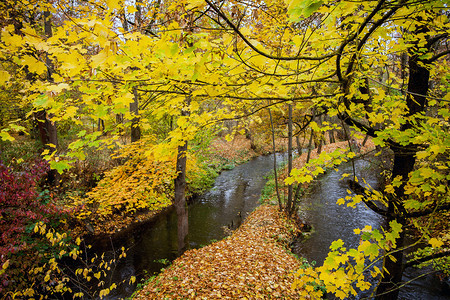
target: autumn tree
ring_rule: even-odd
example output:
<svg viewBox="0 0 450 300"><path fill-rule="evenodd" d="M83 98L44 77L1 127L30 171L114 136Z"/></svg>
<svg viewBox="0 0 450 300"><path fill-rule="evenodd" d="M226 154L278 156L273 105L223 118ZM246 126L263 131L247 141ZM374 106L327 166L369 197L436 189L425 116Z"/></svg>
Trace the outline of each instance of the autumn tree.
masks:
<svg viewBox="0 0 450 300"><path fill-rule="evenodd" d="M386 229L386 239L376 236L374 231L366 239L374 239L378 244L363 243L358 253L367 253L372 260L379 255L379 249L385 252L382 272L375 272L374 276L380 275L381 281L377 291L377 299L395 299L398 294L398 286L401 281L403 254L405 229L408 224L417 224L417 217L442 220L448 208L448 189L445 183L449 163L440 156L448 152L448 145L442 144L447 126L447 87L438 83L444 80L440 70L446 66L448 28L446 24L447 16L445 3L437 1L432 2L386 1L356 3L342 2L335 6L330 2L289 2L289 22L286 15L282 15L283 2L270 2L262 9L264 16L241 18L237 21L233 20L234 15L246 9L243 4L236 4L236 9L231 13L215 2L207 1L206 12L214 11L218 25L233 31L229 51L224 54L235 59L236 64L230 64L234 76L235 69L247 70L245 87L237 85L243 77L235 76L233 90L226 91L229 98L253 99L252 108L246 110L255 112L263 107L262 100L269 95L276 95L280 101L293 101L304 107L302 101L326 111L329 116L336 116L346 124L366 135L372 136L378 145L387 147L392 151L393 161L389 184L384 191L368 191L353 180L352 185L359 194L351 201L364 201L369 208L386 217L389 225ZM390 64L403 64L405 55L408 59L407 75L402 70L402 76L407 76L407 88L402 90L395 74L389 74L389 80L377 78L381 69L391 70ZM416 229L423 233L418 240L428 240L440 258L447 255L442 246L447 240L445 236L434 237L438 232L425 232L421 225ZM311 177L306 168L302 171L293 171L289 183L310 181ZM339 290L339 284L334 283L334 289L341 298L354 291L348 285L343 285L344 290ZM256 24L260 21L272 26L262 27L249 25L253 17ZM434 130L443 135L441 142L431 137ZM401 62L393 60L396 52L404 54ZM349 159L336 157L331 163L335 165ZM431 158L431 162L416 164L417 159ZM331 250L341 249L342 245L336 243ZM364 280L355 276L350 282ZM430 79L436 85L430 90ZM431 254L428 259L435 259L437 254ZM329 265L333 270L339 263ZM302 93L302 97L295 97L295 93ZM419 262L425 262L428 258L421 258ZM356 155L350 151L349 158ZM338 30L329 30L332 25ZM287 90L287 85L296 87ZM253 86L258 89L249 90Z"/></svg>
<svg viewBox="0 0 450 300"><path fill-rule="evenodd" d="M425 263L428 258L445 257L449 240L447 225L442 222L448 212L448 89L448 10L446 1L405 0L353 1L215 1L207 0L185 1L139 1L138 6L119 0L80 2L74 7L62 0L53 2L45 7L51 15L63 13L66 17L53 30L51 38L27 23L18 33L12 23L2 27L1 46L2 62L13 62L20 68L36 72L39 78L27 81L24 96L36 111L47 110L52 122L70 120L81 126L103 120L109 133L107 137L82 129L62 157L47 155L52 167L62 171L77 159L84 159L84 147L116 147L124 127L136 123L136 114L130 112L130 104L144 98L151 99L138 121L144 135L164 120L171 119L173 125L157 145L145 150L157 162L178 155L182 171L187 144L198 132L219 121L250 117L269 108L292 107L294 121L296 111L304 115L305 130L322 134L335 129L349 130L371 136L376 144L389 150L393 158L388 185L382 190L376 191L360 185L354 176L352 188L360 194L338 201L350 206L359 201L386 217L388 225L383 232L366 228L356 232L363 233L360 248L347 251L340 242L333 243L329 258L322 267L298 275L298 285L308 287L309 281L319 278L329 291L342 298L355 293L354 284L362 290L368 287L364 263L384 259L384 269L372 269L374 277L382 278L376 295L380 300L397 298L405 247L404 235L407 226L413 226L419 233L418 241L428 242L432 247L426 247L408 264ZM311 181L313 177L354 157L356 153L343 148L333 153L323 153L302 170L293 169L286 183L292 185ZM17 81L11 69L2 66L2 74L10 74L0 83L5 87ZM339 126L320 126L319 115L341 120ZM53 83L46 79L47 57L54 63ZM139 15L134 25L125 13ZM29 50L47 55L29 56ZM117 123L114 116L123 115L123 122ZM4 128L2 138L12 138ZM34 11L32 3L25 2L24 6ZM78 13L67 14L68 6ZM179 172L182 188L183 172Z"/></svg>

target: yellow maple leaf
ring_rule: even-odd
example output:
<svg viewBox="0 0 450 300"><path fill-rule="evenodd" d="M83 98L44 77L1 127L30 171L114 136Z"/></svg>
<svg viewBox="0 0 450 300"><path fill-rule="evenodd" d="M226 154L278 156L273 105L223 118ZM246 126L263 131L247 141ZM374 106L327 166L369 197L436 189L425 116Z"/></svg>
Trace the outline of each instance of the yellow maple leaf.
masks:
<svg viewBox="0 0 450 300"><path fill-rule="evenodd" d="M190 0L188 6L187 4L186 9L191 9L196 7L200 8L204 6L207 3L203 0Z"/></svg>
<svg viewBox="0 0 450 300"><path fill-rule="evenodd" d="M42 62L31 56L27 55L22 59L22 61L23 65L27 65L29 69L29 71L35 73L40 74L44 74L46 71L47 73L47 68L45 64Z"/></svg>
<svg viewBox="0 0 450 300"><path fill-rule="evenodd" d="M6 71L0 71L0 85L2 85L7 82L10 78L10 74Z"/></svg>
<svg viewBox="0 0 450 300"><path fill-rule="evenodd" d="M428 241L429 243L433 248L437 248L441 247L444 243L442 241L435 238L432 238Z"/></svg>

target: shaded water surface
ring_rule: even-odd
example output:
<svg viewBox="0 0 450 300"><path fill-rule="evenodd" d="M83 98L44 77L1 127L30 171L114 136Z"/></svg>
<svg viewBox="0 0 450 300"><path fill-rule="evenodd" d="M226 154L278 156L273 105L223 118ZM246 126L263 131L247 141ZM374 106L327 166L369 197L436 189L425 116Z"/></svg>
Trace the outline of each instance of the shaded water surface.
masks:
<svg viewBox="0 0 450 300"><path fill-rule="evenodd" d="M218 176L212 189L194 200L189 206L189 230L187 238L190 248L197 248L225 237L228 230L237 228L248 214L257 207L261 192L266 182L265 175L273 169L273 155L256 158L229 171L224 171ZM119 249L123 246L128 249L126 258L121 260L112 273L111 281L117 283L135 276L140 279L157 273L171 261L180 255L177 243L177 217L175 209L170 209L156 219L124 231L113 236L97 240L94 246L95 252L100 253L104 251L111 253L112 248ZM123 284L115 291L109 295L110 300L129 296L136 289L136 284ZM282 156L277 154L277 160L281 162Z"/></svg>
<svg viewBox="0 0 450 300"><path fill-rule="evenodd" d="M314 228L310 235L295 242L293 246L294 253L307 258L309 262L315 261L317 266L321 266L327 255L332 242L341 238L345 243L346 248L356 248L359 243L359 237L352 232L356 228L364 228L367 224L378 229L383 223L383 219L369 209L362 202L354 208L349 208L345 205L337 205L335 201L348 195L348 185L345 180L340 180L344 173L353 174L352 165L349 163L339 167L339 171L330 171L317 181L311 193L301 200L300 211L300 217ZM449 291L442 286L436 276L430 275L424 277L401 289L399 299L427 300L450 299ZM358 159L355 163L358 178L364 177L370 186L377 188L376 172L371 169L369 163ZM409 281L425 272L409 267L404 274L403 281ZM360 295L356 299L362 299L369 295Z"/></svg>
<svg viewBox="0 0 450 300"><path fill-rule="evenodd" d="M216 180L214 187L189 205L189 224L188 243L192 249L226 237L226 229L235 229L252 210L257 206L261 191L266 181L263 177L273 168L273 156L264 156L255 159L232 170L223 172ZM302 199L301 208L301 217L315 228L309 238L297 241L294 245L294 252L316 262L320 266L327 255L331 242L338 239L344 240L346 247L357 247L360 237L353 234L353 229L370 225L376 229L384 221L362 204L353 209L337 205L336 200L346 196L348 187L345 182L340 180L343 173L351 173L353 167L349 164L340 167L338 172L330 171L317 182L311 194ZM177 241L177 218L174 208L163 214L155 220L141 224L112 236L96 241L95 250L98 254L108 250L111 256L111 248L119 249L123 246L128 249L126 258L113 268L111 281L118 283L135 275L140 279L157 273L169 262L179 256ZM401 299L427 300L450 299L435 276L427 276L403 289L400 294ZM364 175L372 187L377 188L375 172L368 169L369 164L361 160L356 162L357 175ZM109 295L108 299L116 299L130 296L137 284L120 286L113 294ZM408 280L424 273L411 268L406 270L404 280ZM279 155L277 161L282 161Z"/></svg>

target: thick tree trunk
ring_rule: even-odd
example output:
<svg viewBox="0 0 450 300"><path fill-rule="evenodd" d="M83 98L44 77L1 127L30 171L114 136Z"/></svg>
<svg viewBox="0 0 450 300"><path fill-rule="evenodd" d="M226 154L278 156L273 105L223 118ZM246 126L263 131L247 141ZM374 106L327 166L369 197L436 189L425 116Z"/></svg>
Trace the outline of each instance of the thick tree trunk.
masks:
<svg viewBox="0 0 450 300"><path fill-rule="evenodd" d="M174 181L175 198L174 200L177 216L178 250L179 254L181 254L186 250L187 246L187 242L186 242L188 231L188 214L186 201L185 197L186 181L186 167L187 159L186 157L188 145L187 140L183 145L178 147L177 161L176 168L177 172L177 176Z"/></svg>
<svg viewBox="0 0 450 300"><path fill-rule="evenodd" d="M174 195L175 193L174 204L176 209L177 217L178 246L178 250L180 255L187 249L188 221L188 213L186 199L185 197L186 185L187 155L188 143L186 140L181 146L178 146L178 149L176 165L177 176L174 181ZM186 109L182 109L181 116L188 116L190 112ZM191 99L188 98L186 103L188 107Z"/></svg>
<svg viewBox="0 0 450 300"><path fill-rule="evenodd" d="M405 197L404 188L408 179L408 174L414 170L415 158L417 150L417 146L411 144L406 146L392 145L391 148L394 153L394 161L392 173L392 180L399 175L402 179L402 183L395 191L396 198L389 201L388 210L390 216L387 221L395 220L405 228L406 222L403 216L404 209L402 204ZM406 103L409 110L408 117L416 114L425 112L426 108L426 95L428 91L429 77L429 72L425 66L425 62L421 61L418 55L414 54L410 54L409 61L409 70L408 93L406 96ZM384 269L381 281L376 292L376 300L397 300L399 292L399 284L401 283L403 271L403 252L402 250L404 242L404 231L402 231L399 238L396 242L396 247L392 256L385 256L384 263ZM402 128L403 132L413 125L406 123Z"/></svg>
<svg viewBox="0 0 450 300"><path fill-rule="evenodd" d="M403 230L400 234L400 236L396 241L396 248L391 250L393 251L392 255L385 255L383 263L383 272L382 277L376 291L376 300L395 300L398 298L399 290L399 286L402 280L403 268L403 250L405 234L404 227L405 229L406 221L402 216L403 209L401 200L404 198L404 184L396 189L396 198L389 201L388 210L389 215L387 219L387 224L393 220L402 225ZM404 180L406 182L408 175L413 169L415 158L414 154L408 154L404 152L405 149L394 148L394 164L392 173L392 177L401 176Z"/></svg>

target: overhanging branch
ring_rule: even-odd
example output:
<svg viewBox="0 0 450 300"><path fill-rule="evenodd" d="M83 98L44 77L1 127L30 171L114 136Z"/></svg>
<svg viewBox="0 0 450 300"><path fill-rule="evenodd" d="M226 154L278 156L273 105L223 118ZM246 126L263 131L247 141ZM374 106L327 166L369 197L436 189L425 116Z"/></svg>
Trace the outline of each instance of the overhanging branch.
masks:
<svg viewBox="0 0 450 300"><path fill-rule="evenodd" d="M450 209L450 203L446 203L446 204L435 206L435 207L420 211L408 213L406 215L407 218L414 218L426 216L434 212L438 212Z"/></svg>
<svg viewBox="0 0 450 300"><path fill-rule="evenodd" d="M267 58L275 60L293 61L297 60L301 60L318 61L330 58L336 55L334 52L321 56L316 57L302 56L287 57L283 56L274 56L266 53L260 50L247 39L241 32L228 18L215 4L208 0L205 0L206 2L227 24L252 50L261 55Z"/></svg>
<svg viewBox="0 0 450 300"><path fill-rule="evenodd" d="M362 197L363 201L371 210L380 215L385 216L385 217L389 215L389 213L376 205L373 201L368 200L366 196L369 194L371 194L370 190L369 190L362 186L357 182L353 180L349 180L349 186L352 191L356 194L364 196Z"/></svg>
<svg viewBox="0 0 450 300"><path fill-rule="evenodd" d="M450 255L450 250L449 250L441 252L437 253L436 253L420 258L412 260L409 261L404 264L404 268L411 267L434 259L441 258L445 257Z"/></svg>

